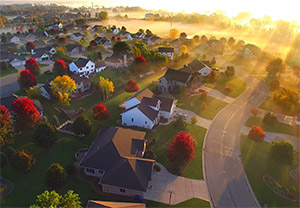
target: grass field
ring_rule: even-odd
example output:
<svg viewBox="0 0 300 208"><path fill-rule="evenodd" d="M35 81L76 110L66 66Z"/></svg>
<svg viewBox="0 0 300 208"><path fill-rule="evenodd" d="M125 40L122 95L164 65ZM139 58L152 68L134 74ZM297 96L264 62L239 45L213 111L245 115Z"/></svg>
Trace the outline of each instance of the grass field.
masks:
<svg viewBox="0 0 300 208"><path fill-rule="evenodd" d="M178 102L178 107L188 110L192 111L202 117L210 119L213 119L219 111L227 105L227 103L215 98L208 96L206 100L204 102L201 98L200 95L198 96L194 96L183 99L180 99ZM203 110L202 109L202 103L204 103L207 105L207 109Z"/></svg>
<svg viewBox="0 0 300 208"><path fill-rule="evenodd" d="M187 124L187 128L184 132L191 135L197 142L199 144L195 148L195 158L189 163L184 172L184 176L189 178L198 179L203 179L202 162L202 149L204 138L206 133L206 129L202 127L191 124ZM168 145L173 139L180 131L175 128L174 123L166 126L161 126L154 132L147 132L146 138L152 139L156 139L157 145L153 145L153 151L157 157L157 161L166 167L168 167L167 152ZM163 142L165 144L159 144Z"/></svg>
<svg viewBox="0 0 300 208"><path fill-rule="evenodd" d="M241 94L242 92L246 90L247 86L247 84L241 79L236 76L229 78L224 74L222 73L218 73L219 77L219 79L214 83L205 83L205 86L218 90L224 94L231 97L235 98ZM223 90L227 87L229 88L233 91L227 94L226 94L225 90Z"/></svg>
<svg viewBox="0 0 300 208"><path fill-rule="evenodd" d="M269 132L273 132L277 133L286 134L294 136L299 136L299 129L287 124L282 123L278 123L274 125L270 126L271 125L266 125L262 122L263 118L262 117L252 116L247 120L247 121L245 124L247 127L258 126L262 127L264 131Z"/></svg>
<svg viewBox="0 0 300 208"><path fill-rule="evenodd" d="M19 71L15 69L8 69L10 70L7 70L3 71L5 70L0 70L0 78L7 76L11 74L17 73Z"/></svg>
<svg viewBox="0 0 300 208"><path fill-rule="evenodd" d="M268 155L268 151L270 144L266 142L260 143L256 143L248 138L247 136L243 135L241 138L241 149L243 165L250 183L261 205L267 204L269 208L270 207L299 207L299 204L290 201L279 196L272 191L267 187L263 181L263 175L269 175L276 179L280 184L285 186L288 188L293 187L297 190L299 190L299 184L297 181L290 177L289 173L293 168L286 165L279 165L274 162L270 159Z"/></svg>

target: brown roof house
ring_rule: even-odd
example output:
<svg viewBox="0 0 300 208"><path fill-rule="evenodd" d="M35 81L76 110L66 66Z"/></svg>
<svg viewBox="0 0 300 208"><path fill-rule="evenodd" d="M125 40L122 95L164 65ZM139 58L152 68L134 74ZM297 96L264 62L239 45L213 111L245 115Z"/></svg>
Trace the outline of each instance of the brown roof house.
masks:
<svg viewBox="0 0 300 208"><path fill-rule="evenodd" d="M121 115L122 125L127 126L136 126L148 129L152 129L154 126L159 124L161 116L162 117L167 120L170 118L174 111L176 106L176 100L164 97L158 97L153 94L154 93L147 88L138 92L134 95L124 102L125 106L125 111Z"/></svg>
<svg viewBox="0 0 300 208"><path fill-rule="evenodd" d="M92 83L88 78L84 76L79 76L78 74L74 74L69 77L74 80L76 84L76 87L77 93L80 92L82 92L83 93L91 88L91 83Z"/></svg>
<svg viewBox="0 0 300 208"><path fill-rule="evenodd" d="M108 66L116 68L122 67L126 67L132 63L134 59L133 55L128 53L124 53L126 52L122 53L115 53L111 56L106 58L105 61L106 66Z"/></svg>
<svg viewBox="0 0 300 208"><path fill-rule="evenodd" d="M89 149L82 159L79 164L85 174L99 179L98 181L101 191L112 194L122 195L132 197L143 198L144 193L147 190L149 181L151 181L154 163L156 161L143 158L146 147L145 132L122 128L120 127L106 126L104 125L98 134L98 135Z"/></svg>

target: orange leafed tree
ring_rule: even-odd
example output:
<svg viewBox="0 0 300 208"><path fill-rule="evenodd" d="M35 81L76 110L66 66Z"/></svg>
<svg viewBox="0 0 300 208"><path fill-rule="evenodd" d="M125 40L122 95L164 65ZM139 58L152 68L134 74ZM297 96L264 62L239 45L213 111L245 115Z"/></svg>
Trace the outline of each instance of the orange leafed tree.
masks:
<svg viewBox="0 0 300 208"><path fill-rule="evenodd" d="M136 92L140 89L139 88L136 82L132 80L129 80L126 85L125 87L125 91L129 93Z"/></svg>
<svg viewBox="0 0 300 208"><path fill-rule="evenodd" d="M254 126L249 130L248 135L248 137L253 140L257 142L263 142L264 140L264 138L266 135L262 128L258 126Z"/></svg>

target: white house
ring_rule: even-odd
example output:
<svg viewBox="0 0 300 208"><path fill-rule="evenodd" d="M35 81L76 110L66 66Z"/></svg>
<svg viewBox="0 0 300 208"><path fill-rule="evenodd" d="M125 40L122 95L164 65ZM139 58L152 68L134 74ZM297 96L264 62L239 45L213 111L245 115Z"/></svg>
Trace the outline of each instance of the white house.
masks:
<svg viewBox="0 0 300 208"><path fill-rule="evenodd" d="M117 35L120 31L120 29L115 26L114 26L110 28L110 31L115 35Z"/></svg>
<svg viewBox="0 0 300 208"><path fill-rule="evenodd" d="M71 34L71 39L74 41L78 42L82 39L83 35L79 32L78 32Z"/></svg>
<svg viewBox="0 0 300 208"><path fill-rule="evenodd" d="M157 36L151 36L151 37L147 39L147 44L150 45L160 45L162 42L162 38L161 38Z"/></svg>
<svg viewBox="0 0 300 208"><path fill-rule="evenodd" d="M23 55L17 56L19 55L13 55L11 56L10 56L7 62L9 64L13 66L14 67L20 66L24 66L26 61L26 59Z"/></svg>
<svg viewBox="0 0 300 208"><path fill-rule="evenodd" d="M50 60L56 52L56 49L54 47L50 47L50 46L48 47L40 48L32 50L32 57L36 59L39 62L45 60Z"/></svg>
<svg viewBox="0 0 300 208"><path fill-rule="evenodd" d="M172 61L174 57L174 48L172 47L159 47L158 51L160 54L168 56Z"/></svg>
<svg viewBox="0 0 300 208"><path fill-rule="evenodd" d="M21 43L21 39L20 38L16 36L12 36L9 41L9 42L18 44Z"/></svg>
<svg viewBox="0 0 300 208"><path fill-rule="evenodd" d="M204 77L209 75L212 69L207 65L209 64L203 61L199 61L198 59L195 59L187 65L184 65L184 68L180 69L182 71L192 73L197 73Z"/></svg>
<svg viewBox="0 0 300 208"><path fill-rule="evenodd" d="M163 97L156 97L153 93L147 88L137 93L130 98L124 102L125 106L125 112L121 113L122 125L127 126L136 126L148 129L152 129L154 126L159 124L161 117L168 120L173 113L176 106L176 101L172 99Z"/></svg>
<svg viewBox="0 0 300 208"><path fill-rule="evenodd" d="M95 63L87 59L83 58L79 58L78 60L73 62L69 64L69 67L70 71L80 75L81 76L87 76L95 72Z"/></svg>

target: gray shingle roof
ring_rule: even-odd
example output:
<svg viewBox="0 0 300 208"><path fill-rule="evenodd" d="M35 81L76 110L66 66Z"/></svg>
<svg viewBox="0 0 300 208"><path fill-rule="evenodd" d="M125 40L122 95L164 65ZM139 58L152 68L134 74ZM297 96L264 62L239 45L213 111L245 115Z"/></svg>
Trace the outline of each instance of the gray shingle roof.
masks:
<svg viewBox="0 0 300 208"><path fill-rule="evenodd" d="M170 47L159 47L158 52L173 52L174 54L174 48Z"/></svg>
<svg viewBox="0 0 300 208"><path fill-rule="evenodd" d="M82 58L81 57L76 61L74 61L74 63L78 68L82 68L82 67L86 66L86 64L90 61L88 59Z"/></svg>
<svg viewBox="0 0 300 208"><path fill-rule="evenodd" d="M172 81L172 80L180 82L185 83L189 80L190 76L191 76L190 73L184 72L185 71L176 70L169 68L165 74L164 76L168 81Z"/></svg>

